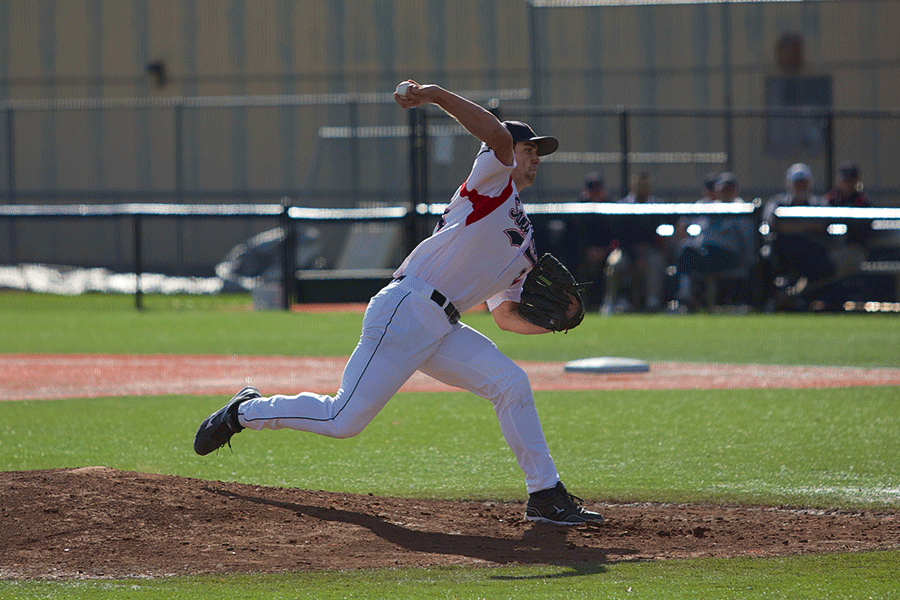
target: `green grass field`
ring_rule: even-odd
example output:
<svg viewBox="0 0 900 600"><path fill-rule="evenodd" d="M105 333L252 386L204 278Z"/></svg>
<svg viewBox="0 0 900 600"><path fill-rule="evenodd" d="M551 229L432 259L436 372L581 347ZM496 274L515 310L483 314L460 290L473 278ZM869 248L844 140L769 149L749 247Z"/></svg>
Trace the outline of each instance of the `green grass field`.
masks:
<svg viewBox="0 0 900 600"><path fill-rule="evenodd" d="M248 296L198 297L145 297L145 312L135 311L132 297L91 295L68 298L19 293L0 293L0 347L4 352L123 353L289 355L348 356L358 340L362 314L251 312ZM465 322L488 334L510 357L523 360L568 360L590 356L631 356L653 361L659 360L798 365L831 365L877 367L900 367L900 319L891 314L789 314L726 316L629 315L605 318L590 314L582 327L568 334L521 336L499 331L488 314L472 313L464 317Z"/></svg>
<svg viewBox="0 0 900 600"><path fill-rule="evenodd" d="M900 391L894 387L837 389L586 392L538 392L536 398L552 452L569 487L586 498L674 502L732 502L857 509L900 509ZM105 465L113 468L269 485L428 498L522 499L521 478L488 403L462 392L398 395L360 437L342 441L306 436L298 447L296 432L268 432L234 439L239 451L201 459L188 450L198 420L219 406L223 398L165 396L0 403L0 470L16 470ZM363 597L432 598L888 598L900 596L896 574L900 551L761 559L704 560L563 567L507 567L495 569L415 569L93 582L0 581L0 598L326 598ZM5 353L155 353L343 356L355 346L362 315L257 313L248 310L248 297L147 298L145 312L135 312L128 297L92 296L69 298L0 293L0 349ZM801 315L588 317L582 327L566 335L520 336L500 333L485 314L470 314L463 320L488 334L511 357L524 360L562 360L603 355L674 361L900 367L900 319L889 315Z"/></svg>
<svg viewBox="0 0 900 600"><path fill-rule="evenodd" d="M650 600L747 599L886 600L898 597L900 586L896 581L897 552L874 552L861 554L842 554L762 559L696 560L600 565L585 569L538 567L389 569L372 571L298 573L264 576L243 575L119 581L47 582L0 582L0 593L9 599L172 600L197 598L231 600L235 598L268 600L297 599L336 600L350 598L535 600L550 598L597 600Z"/></svg>
<svg viewBox="0 0 900 600"><path fill-rule="evenodd" d="M836 508L900 508L897 437L900 426L896 389L882 387L839 390L794 390L539 392L536 399L547 437L563 479L581 496L601 500L649 500L663 502L725 502ZM406 497L489 500L520 500L523 494L521 474L502 438L490 403L462 392L399 394L361 435L345 441L281 431L235 437L235 451L200 458L189 450L198 421L223 404L221 397L104 398L0 403L0 471L103 465L118 469L257 484Z"/></svg>

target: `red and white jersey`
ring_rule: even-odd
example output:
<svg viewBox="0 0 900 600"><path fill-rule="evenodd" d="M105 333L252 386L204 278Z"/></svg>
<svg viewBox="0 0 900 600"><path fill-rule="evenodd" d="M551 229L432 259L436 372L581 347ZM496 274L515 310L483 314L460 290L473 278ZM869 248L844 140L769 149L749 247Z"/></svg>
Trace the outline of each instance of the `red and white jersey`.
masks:
<svg viewBox="0 0 900 600"><path fill-rule="evenodd" d="M504 301L519 301L524 278L536 262L532 225L524 211L511 175L515 165L505 166L484 143L468 178L456 192L432 235L418 244L394 274L412 276L428 284L449 298L461 313L483 302L492 310Z"/></svg>

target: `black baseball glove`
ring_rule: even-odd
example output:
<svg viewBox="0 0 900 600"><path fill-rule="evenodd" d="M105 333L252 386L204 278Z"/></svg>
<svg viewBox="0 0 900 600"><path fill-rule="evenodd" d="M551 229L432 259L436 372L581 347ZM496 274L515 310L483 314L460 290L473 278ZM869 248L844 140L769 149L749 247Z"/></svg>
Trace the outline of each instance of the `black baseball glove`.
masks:
<svg viewBox="0 0 900 600"><path fill-rule="evenodd" d="M584 303L579 286L567 268L548 252L541 257L524 282L518 312L527 321L551 331L567 331L577 326L582 322L585 312ZM577 311L570 308L573 304L577 304Z"/></svg>

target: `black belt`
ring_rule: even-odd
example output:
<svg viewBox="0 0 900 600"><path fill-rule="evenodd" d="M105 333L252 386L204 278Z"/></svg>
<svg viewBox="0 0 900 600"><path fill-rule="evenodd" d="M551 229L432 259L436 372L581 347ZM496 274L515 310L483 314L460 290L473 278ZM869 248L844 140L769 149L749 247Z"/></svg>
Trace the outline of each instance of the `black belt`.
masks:
<svg viewBox="0 0 900 600"><path fill-rule="evenodd" d="M444 295L435 289L433 289L430 299L441 307L447 316L450 323L455 324L459 322L460 318L460 314L452 302L447 299ZM405 278L404 274L395 280L399 281Z"/></svg>
<svg viewBox="0 0 900 600"><path fill-rule="evenodd" d="M453 303L437 290L433 290L430 299L442 307L451 324L455 324L459 322L460 318L460 313L453 304Z"/></svg>

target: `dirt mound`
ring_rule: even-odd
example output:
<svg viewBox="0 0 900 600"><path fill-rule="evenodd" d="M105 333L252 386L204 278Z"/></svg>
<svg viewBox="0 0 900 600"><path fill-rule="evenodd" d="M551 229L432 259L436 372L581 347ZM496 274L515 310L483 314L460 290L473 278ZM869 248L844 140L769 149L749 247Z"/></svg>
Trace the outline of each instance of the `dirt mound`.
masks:
<svg viewBox="0 0 900 600"><path fill-rule="evenodd" d="M4 525L0 543L0 578L117 578L191 574L446 565L558 564L580 569L600 569L606 562L694 557L728 557L892 548L900 541L900 512L852 513L721 506L587 503L607 516L606 525L564 527L524 522L524 503L426 501L245 485L121 471L100 466L75 469L0 473L0 517Z"/></svg>

